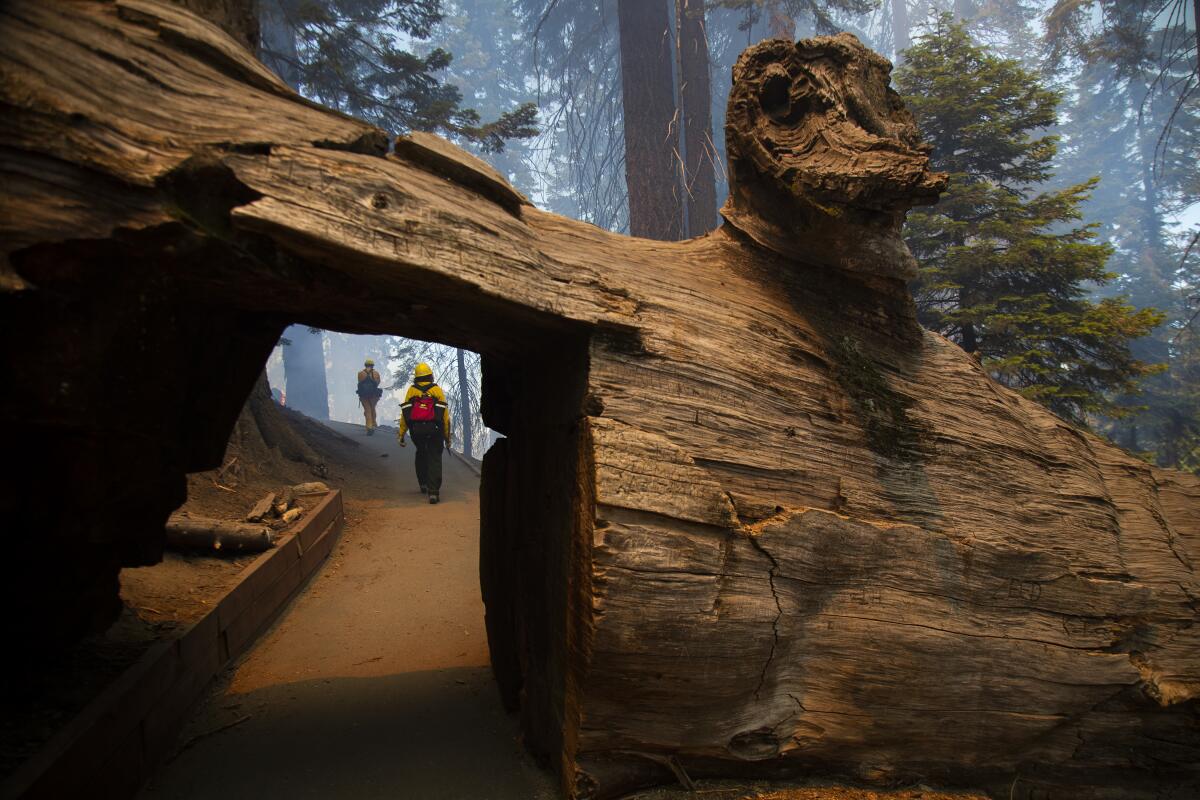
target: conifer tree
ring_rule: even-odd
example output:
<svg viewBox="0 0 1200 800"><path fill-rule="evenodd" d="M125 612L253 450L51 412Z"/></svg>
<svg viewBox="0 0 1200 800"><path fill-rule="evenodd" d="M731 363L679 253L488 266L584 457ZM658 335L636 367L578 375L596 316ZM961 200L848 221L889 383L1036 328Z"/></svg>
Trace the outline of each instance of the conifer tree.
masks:
<svg viewBox="0 0 1200 800"><path fill-rule="evenodd" d="M962 24L944 14L907 54L905 64L896 74L896 83L933 150L933 168L951 173L950 189L937 206L910 213L906 237L922 268L913 290L922 322L976 355L995 378L1040 402L1063 417L1080 423L1092 413L1120 414L1111 397L1134 392L1139 381L1157 369L1134 358L1129 344L1150 331L1164 319L1155 309L1135 309L1122 297L1089 300L1088 289L1114 280L1105 267L1112 248L1095 240L1095 225L1081 224L1080 207L1096 184L1095 178L1055 191L1040 188L1050 177L1058 139L1043 132L1055 122L1059 96L1014 60L999 58L973 43Z"/></svg>
<svg viewBox="0 0 1200 800"><path fill-rule="evenodd" d="M537 99L536 87L531 84L531 55L516 4L505 0L442 0L443 18L417 52L440 48L454 53L454 60L442 74L444 81L460 87L466 104L472 107L485 119L496 119L513 109L532 103ZM488 152L469 142L461 143L483 157L505 176L517 189L532 197L538 189L530 164L532 137L509 139L502 152Z"/></svg>
<svg viewBox="0 0 1200 800"><path fill-rule="evenodd" d="M441 0L262 0L263 60L305 96L395 133L413 130L436 131L473 144L486 152L501 152L507 139L535 136L536 107L530 102L502 113L494 121L484 122L474 109L463 107L461 90L437 77L453 62L450 53L439 47L420 55L412 45L417 40L427 39L443 16Z"/></svg>

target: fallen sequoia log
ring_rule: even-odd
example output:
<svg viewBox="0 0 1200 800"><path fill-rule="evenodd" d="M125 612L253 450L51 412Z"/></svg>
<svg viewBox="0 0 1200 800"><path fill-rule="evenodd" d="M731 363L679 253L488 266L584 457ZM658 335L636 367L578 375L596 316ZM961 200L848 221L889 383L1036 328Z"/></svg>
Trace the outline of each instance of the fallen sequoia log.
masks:
<svg viewBox="0 0 1200 800"><path fill-rule="evenodd" d="M411 136L390 153L384 133L299 99L216 26L152 0L72 3L72 14L29 0L1 6L1 315L9 393L0 409L27 460L0 481L16 525L23 573L6 592L49 586L60 604L32 619L38 630L70 631L114 593L116 568L159 558L163 518L179 503L184 472L211 467L277 336L291 321L348 331L427 335L484 353L484 420L507 436L484 458L480 569L493 667L506 702L521 712L526 744L560 770L569 794L595 798L684 775L838 775L879 783L925 780L986 786L998 796L1141 797L1199 784L1200 604L1200 480L1149 466L995 383L966 353L918 326L905 282L914 264L898 233L907 208L940 192L909 116L887 84L889 66L850 36L757 44L736 66L726 132L732 192L719 231L673 244L622 237L535 209L486 165L430 136ZM134 355L190 369L102 378ZM63 472L77 476L77 492L46 520L46 496Z"/></svg>
<svg viewBox="0 0 1200 800"><path fill-rule="evenodd" d="M165 543L174 549L185 550L213 550L223 553L262 552L273 546L272 532L266 525L242 523L181 514L173 514L168 520L165 531Z"/></svg>

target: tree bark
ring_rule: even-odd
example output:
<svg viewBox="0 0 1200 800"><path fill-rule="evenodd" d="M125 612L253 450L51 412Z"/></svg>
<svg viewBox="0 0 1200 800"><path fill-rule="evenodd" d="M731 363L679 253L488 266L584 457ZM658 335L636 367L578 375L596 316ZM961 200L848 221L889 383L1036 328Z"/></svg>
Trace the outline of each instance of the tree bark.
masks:
<svg viewBox="0 0 1200 800"><path fill-rule="evenodd" d="M293 325L286 330L284 335L288 342L283 349L283 358L285 374L286 406L318 420L329 420L329 404L324 351L323 332L311 330L307 325Z"/></svg>
<svg viewBox="0 0 1200 800"><path fill-rule="evenodd" d="M682 113L682 154L684 160L685 237L700 236L712 230L718 225L716 195L716 152L712 137L710 64L706 27L705 0L676 0L678 71L680 78L679 96Z"/></svg>
<svg viewBox="0 0 1200 800"><path fill-rule="evenodd" d="M458 414L461 422L463 442L462 448L463 454L469 458L473 457L473 423L470 399L470 391L465 364L464 352L462 348L458 348L456 353L459 388L459 403Z"/></svg>
<svg viewBox="0 0 1200 800"><path fill-rule="evenodd" d="M302 101L233 42L152 0L73 3L71 15L32 0L0 4L0 100L8 113L0 156L0 272L27 288L0 293L0 317L6 388L0 416L23 458L0 482L21 567L5 581L6 624L63 625L27 597L116 598L116 581L78 583L161 547L165 509L181 502L184 471L214 467L239 408L284 320L409 336L436 328L446 343L484 353L484 420L508 438L485 458L480 567L491 647L506 701L519 703L524 742L557 766L576 797L600 797L686 775L854 775L866 782L958 781L1006 797L1017 782L1066 797L1154 795L1196 786L1200 684L1200 478L1149 466L992 381L959 347L916 326L900 229L906 209L945 188L886 82L890 65L848 35L755 45L738 60L727 118L731 187L725 226L705 238L672 243L625 237L534 209L475 158L421 135L391 153L380 131ZM147 353L189 370L123 372L121 382L96 378Z"/></svg>
<svg viewBox="0 0 1200 800"><path fill-rule="evenodd" d="M628 196L630 234L664 241L682 239L683 208L678 148L678 114L674 94L673 62L671 50L672 32L665 0L618 0L618 22L620 42L625 151L625 168Z"/></svg>

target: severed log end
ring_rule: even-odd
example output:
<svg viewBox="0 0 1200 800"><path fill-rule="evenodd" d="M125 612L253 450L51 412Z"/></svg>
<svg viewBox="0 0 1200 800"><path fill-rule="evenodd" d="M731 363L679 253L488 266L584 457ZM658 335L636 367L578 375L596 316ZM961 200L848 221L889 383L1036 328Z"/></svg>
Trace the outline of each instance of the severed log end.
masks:
<svg viewBox="0 0 1200 800"><path fill-rule="evenodd" d="M889 83L891 64L847 32L835 36L806 39L796 43L770 39L745 51L735 66L726 124L730 195L721 215L733 226L759 244L786 257L854 272L906 280L915 276L916 263L899 234L906 212L914 205L934 203L947 184L947 175L929 171L929 147L921 142L913 118Z"/></svg>

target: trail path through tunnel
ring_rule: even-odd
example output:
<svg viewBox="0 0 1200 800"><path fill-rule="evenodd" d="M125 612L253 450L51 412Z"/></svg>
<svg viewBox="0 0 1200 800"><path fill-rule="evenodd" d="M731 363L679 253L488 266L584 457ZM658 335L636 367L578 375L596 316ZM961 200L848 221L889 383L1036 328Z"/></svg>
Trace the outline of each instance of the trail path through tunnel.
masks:
<svg viewBox="0 0 1200 800"><path fill-rule="evenodd" d="M182 736L183 748L142 793L143 798L297 797L531 800L556 797L554 778L537 768L521 747L516 720L504 713L490 673L478 579L479 479L451 454L443 457L445 476L440 505L430 506L418 491L413 470L413 447L398 448L393 430L366 437L361 426L334 423L330 426L360 442L360 448L345 447L344 480L334 482L345 490L348 527L323 570L197 713Z"/></svg>

